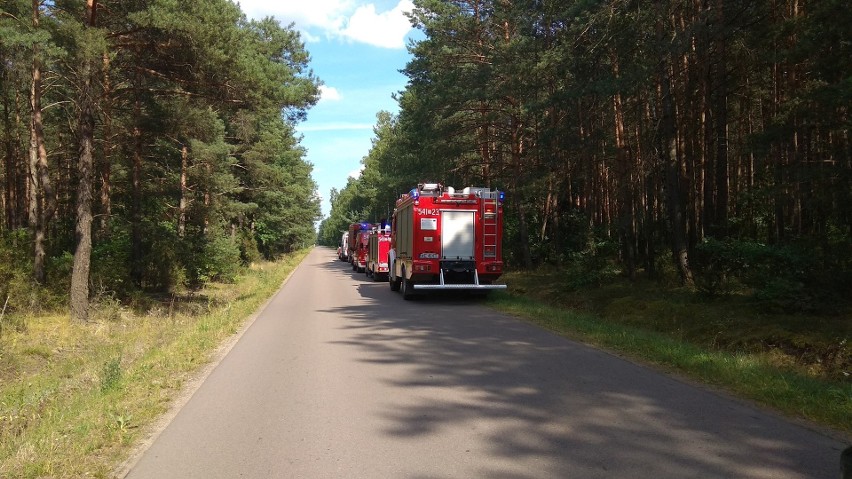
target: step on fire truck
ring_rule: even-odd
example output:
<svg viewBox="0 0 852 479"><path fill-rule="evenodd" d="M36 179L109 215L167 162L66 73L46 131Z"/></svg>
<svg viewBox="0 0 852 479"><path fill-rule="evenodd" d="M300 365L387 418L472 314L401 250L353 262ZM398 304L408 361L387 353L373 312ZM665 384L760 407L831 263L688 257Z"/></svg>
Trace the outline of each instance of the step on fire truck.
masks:
<svg viewBox="0 0 852 479"><path fill-rule="evenodd" d="M373 226L369 223L352 223L349 227L348 245L349 261L352 266L352 270L358 272L364 272L366 267L367 250L369 234Z"/></svg>
<svg viewBox="0 0 852 479"><path fill-rule="evenodd" d="M401 196L396 204L391 227L391 248L389 252L389 280L391 291L401 291L404 299L411 299L415 291L444 290L465 290L486 291L496 289L505 289L506 285L492 284L502 275L503 192L479 187L467 187L460 191L434 183L424 183Z"/></svg>
<svg viewBox="0 0 852 479"><path fill-rule="evenodd" d="M368 241L368 248L366 266L366 275L373 278L374 281L386 281L388 278L388 256L391 240L391 233L389 225L380 222L370 233Z"/></svg>

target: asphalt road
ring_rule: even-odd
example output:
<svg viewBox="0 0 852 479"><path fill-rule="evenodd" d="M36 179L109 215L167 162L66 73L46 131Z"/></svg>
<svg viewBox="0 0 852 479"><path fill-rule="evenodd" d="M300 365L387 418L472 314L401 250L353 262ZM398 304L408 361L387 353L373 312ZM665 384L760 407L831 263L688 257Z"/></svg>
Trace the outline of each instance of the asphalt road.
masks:
<svg viewBox="0 0 852 479"><path fill-rule="evenodd" d="M330 249L316 248L135 464L128 478L485 478L508 479L553 478L837 478L839 456L846 443L722 395L550 333L488 309L468 298L443 296L405 302L384 283L373 283L341 262Z"/></svg>

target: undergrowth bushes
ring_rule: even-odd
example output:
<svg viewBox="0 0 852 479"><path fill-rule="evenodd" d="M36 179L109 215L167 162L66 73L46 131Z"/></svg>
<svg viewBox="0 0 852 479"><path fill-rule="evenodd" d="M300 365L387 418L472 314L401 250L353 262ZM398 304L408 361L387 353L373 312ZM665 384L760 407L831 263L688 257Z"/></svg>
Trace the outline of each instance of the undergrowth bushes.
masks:
<svg viewBox="0 0 852 479"><path fill-rule="evenodd" d="M828 312L841 300L844 293L852 290L849 253L844 257L833 254L830 259L819 245L803 245L795 244L771 245L734 239L718 240L709 238L697 246L695 256L696 286L703 292L712 296L720 296L747 289L753 298L779 311ZM839 248L831 248L833 252Z"/></svg>
<svg viewBox="0 0 852 479"><path fill-rule="evenodd" d="M17 230L0 234L0 312L5 308L5 316L18 311L41 312L54 308L62 302L62 294L57 292L61 287L66 268L62 258L49 258L46 264L48 277L55 279L40 287L33 279L32 248L32 242L28 230ZM9 324L8 316L5 324ZM70 268L68 272L70 278Z"/></svg>
<svg viewBox="0 0 852 479"><path fill-rule="evenodd" d="M145 234L137 252L138 260L134 262L132 241L128 227L117 225L95 242L92 249L90 287L94 306L104 301L134 304L139 296L170 294L200 287L212 281L231 283L248 264L262 259L255 242L244 237L235 237L221 232L180 238L174 226L168 222L145 225ZM32 234L26 229L0 232L0 311L5 307L6 325L10 314L36 314L64 309L67 303L73 262L73 247L61 238L51 242L53 249L48 250L45 265L47 278L44 284L37 284L33 278Z"/></svg>

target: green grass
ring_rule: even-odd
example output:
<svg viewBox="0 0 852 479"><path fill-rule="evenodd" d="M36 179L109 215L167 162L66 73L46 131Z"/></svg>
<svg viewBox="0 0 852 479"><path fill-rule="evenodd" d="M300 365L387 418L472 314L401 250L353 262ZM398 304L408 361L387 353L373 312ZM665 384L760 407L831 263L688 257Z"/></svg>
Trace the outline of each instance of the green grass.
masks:
<svg viewBox="0 0 852 479"><path fill-rule="evenodd" d="M212 352L230 336L277 290L284 279L307 254L306 250L277 262L253 266L236 280L236 284L212 285L190 297L147 304L145 313L131 311L111 300L97 306L90 324L73 324L66 315L31 317L19 322L24 326L5 331L0 339L0 478L66 477L110 477L153 422L167 410L185 382L209 361Z"/></svg>
<svg viewBox="0 0 852 479"><path fill-rule="evenodd" d="M510 313L562 335L595 345L723 389L793 417L802 418L847 434L852 433L852 383L848 342L852 326L848 314L825 316L767 313L760 304L738 297L708 299L686 289L639 281L631 283L616 276L596 287L571 288L564 273L553 270L510 274L504 280L510 286L508 292L493 295L488 302L496 309Z"/></svg>

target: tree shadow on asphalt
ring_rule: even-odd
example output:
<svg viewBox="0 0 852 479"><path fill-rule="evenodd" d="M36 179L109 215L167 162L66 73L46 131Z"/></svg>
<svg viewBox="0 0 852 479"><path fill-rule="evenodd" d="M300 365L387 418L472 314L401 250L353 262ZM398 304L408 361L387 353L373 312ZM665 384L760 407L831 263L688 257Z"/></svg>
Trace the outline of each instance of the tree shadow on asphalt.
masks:
<svg viewBox="0 0 852 479"><path fill-rule="evenodd" d="M387 283L374 283L363 274L350 271L347 263L333 262L321 265L336 274L351 274L363 301L356 305L324 310L345 316L351 340L336 344L361 349L365 362L402 365L412 372L403 378L387 377L388 385L409 392L417 388L425 399L421 402L400 404L391 397L379 408L383 413L384 434L402 439L433 435L448 427L467 428L477 444L494 462L494 468L477 472L480 477L499 478L583 477L730 478L836 477L840 443L777 418L709 390L692 385L607 353L560 337L519 320L490 310L463 294L430 294L409 302L389 290ZM531 460L541 468L522 472L499 466L520 459ZM457 390L464 399L454 400L440 391Z"/></svg>

